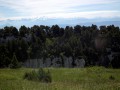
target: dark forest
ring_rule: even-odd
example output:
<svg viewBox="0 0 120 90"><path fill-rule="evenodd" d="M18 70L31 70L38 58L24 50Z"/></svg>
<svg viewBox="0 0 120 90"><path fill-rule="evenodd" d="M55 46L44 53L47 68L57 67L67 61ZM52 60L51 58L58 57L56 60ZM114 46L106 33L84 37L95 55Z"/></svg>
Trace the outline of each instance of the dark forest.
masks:
<svg viewBox="0 0 120 90"><path fill-rule="evenodd" d="M60 57L62 58L64 56L73 58L73 67L75 66L75 62L74 64L76 58L83 58L85 61L85 66L100 66L116 68L120 68L120 28L113 25L96 27L98 26L94 25L88 26L83 26L77 25L73 27L71 26L67 26L63 28L58 25L47 26L43 25L37 26L39 25L35 25L32 27L21 26L18 30L16 27L11 26L9 27L7 26L1 29L0 30L0 68L10 67L12 65L14 68L19 63L22 65L25 61L29 59L44 58L44 59L49 57L50 58L54 56L56 57ZM111 58L109 57L111 54Z"/></svg>

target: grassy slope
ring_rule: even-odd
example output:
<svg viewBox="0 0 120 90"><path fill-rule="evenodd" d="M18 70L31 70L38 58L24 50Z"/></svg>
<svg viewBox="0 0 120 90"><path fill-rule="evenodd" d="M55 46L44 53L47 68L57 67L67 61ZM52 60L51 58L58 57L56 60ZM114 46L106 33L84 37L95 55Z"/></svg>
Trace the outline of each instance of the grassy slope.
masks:
<svg viewBox="0 0 120 90"><path fill-rule="evenodd" d="M69 68L71 69L65 68L49 68L50 71L52 75L52 83L43 83L31 81L25 80L23 80L23 76L25 72L30 71L32 70L30 69L23 68L19 69L0 69L0 90L120 90L120 69L106 69L102 67L92 67L90 68ZM113 80L108 78L112 75L115 79Z"/></svg>

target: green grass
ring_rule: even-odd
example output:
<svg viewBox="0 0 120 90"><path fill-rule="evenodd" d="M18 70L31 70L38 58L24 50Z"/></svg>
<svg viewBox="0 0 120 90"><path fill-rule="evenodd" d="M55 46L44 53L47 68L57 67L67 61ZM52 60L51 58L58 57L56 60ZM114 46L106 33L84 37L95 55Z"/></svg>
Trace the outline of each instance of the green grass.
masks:
<svg viewBox="0 0 120 90"><path fill-rule="evenodd" d="M120 69L108 69L101 67L90 67L88 68L45 68L45 70L49 70L52 76L52 83L43 83L32 81L30 81L23 79L24 73L33 70L33 69L24 68L18 69L0 69L0 90L120 90ZM111 77L112 75L112 79Z"/></svg>

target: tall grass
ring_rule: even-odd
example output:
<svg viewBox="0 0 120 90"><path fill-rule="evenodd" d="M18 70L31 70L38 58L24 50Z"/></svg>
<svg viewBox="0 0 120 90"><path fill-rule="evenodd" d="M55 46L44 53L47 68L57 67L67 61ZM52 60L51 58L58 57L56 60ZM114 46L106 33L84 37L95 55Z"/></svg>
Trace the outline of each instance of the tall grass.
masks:
<svg viewBox="0 0 120 90"><path fill-rule="evenodd" d="M87 68L49 68L50 73L51 71L52 82L50 83L43 83L39 82L31 81L24 79L23 78L25 72L29 72L33 69L20 68L22 69L0 69L0 90L120 90L120 69L108 69L101 67L91 67ZM49 69L47 68L43 69L46 71Z"/></svg>

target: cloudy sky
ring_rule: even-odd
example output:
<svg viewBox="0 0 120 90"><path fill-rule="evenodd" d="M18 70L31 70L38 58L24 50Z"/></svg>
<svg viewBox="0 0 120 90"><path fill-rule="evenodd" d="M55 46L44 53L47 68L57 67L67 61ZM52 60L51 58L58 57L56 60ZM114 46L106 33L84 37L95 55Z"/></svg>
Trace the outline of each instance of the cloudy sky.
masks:
<svg viewBox="0 0 120 90"><path fill-rule="evenodd" d="M77 17L84 18L120 18L120 0L0 0L0 20L13 19L30 18L42 17L55 18L73 18Z"/></svg>

